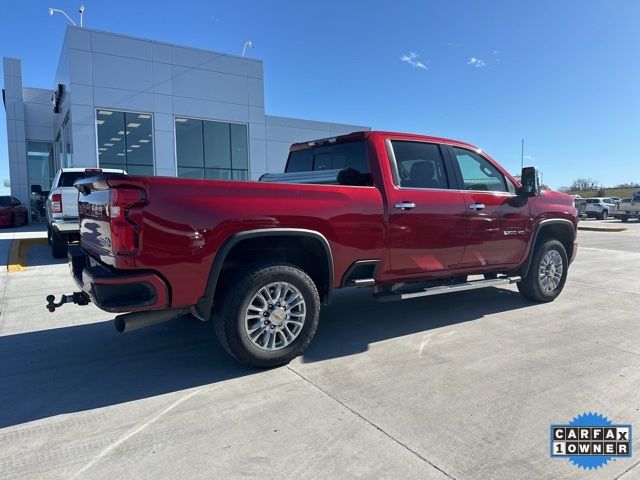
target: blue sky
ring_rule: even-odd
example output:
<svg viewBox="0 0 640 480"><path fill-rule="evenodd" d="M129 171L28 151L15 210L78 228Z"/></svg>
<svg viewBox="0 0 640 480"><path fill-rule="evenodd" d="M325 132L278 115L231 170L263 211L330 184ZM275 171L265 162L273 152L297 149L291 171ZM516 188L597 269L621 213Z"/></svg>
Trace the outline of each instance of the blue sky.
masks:
<svg viewBox="0 0 640 480"><path fill-rule="evenodd" d="M266 113L270 114L367 125L374 128L445 136L475 143L514 173L520 170L520 140L525 137L525 162L541 168L545 182L555 187L569 184L577 177L592 177L607 185L640 180L640 33L640 3L636 0L439 1L286 1L153 1L87 0L84 26L224 52L239 54L246 38L256 43L248 55L264 61ZM47 16L47 6L62 8L76 18L80 0L8 2L0 38L0 54L23 59L24 85L52 88L66 21L61 15ZM8 177L5 116L0 114L0 181Z"/></svg>

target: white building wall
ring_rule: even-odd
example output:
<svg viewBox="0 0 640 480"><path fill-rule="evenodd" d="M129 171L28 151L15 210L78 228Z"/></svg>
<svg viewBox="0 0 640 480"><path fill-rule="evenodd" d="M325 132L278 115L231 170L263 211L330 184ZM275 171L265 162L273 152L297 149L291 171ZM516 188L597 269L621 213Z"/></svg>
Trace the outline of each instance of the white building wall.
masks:
<svg viewBox="0 0 640 480"><path fill-rule="evenodd" d="M21 61L18 59L3 57L5 102L7 133L9 166L11 185L11 193L27 205L29 200L28 183L26 168L26 154L24 108L21 66Z"/></svg>
<svg viewBox="0 0 640 480"><path fill-rule="evenodd" d="M249 130L256 131L255 123L264 125L264 98L262 61L172 45L109 33L68 27L62 58L68 57L69 71L68 80L59 76L55 84L68 82L68 90L71 101L70 116L72 125L74 149L73 156L75 166L97 166L95 122L95 108L105 108L141 112L153 114L154 128L155 171L157 175L176 176L174 117L180 116L249 124ZM264 149L250 141L250 165L264 163Z"/></svg>

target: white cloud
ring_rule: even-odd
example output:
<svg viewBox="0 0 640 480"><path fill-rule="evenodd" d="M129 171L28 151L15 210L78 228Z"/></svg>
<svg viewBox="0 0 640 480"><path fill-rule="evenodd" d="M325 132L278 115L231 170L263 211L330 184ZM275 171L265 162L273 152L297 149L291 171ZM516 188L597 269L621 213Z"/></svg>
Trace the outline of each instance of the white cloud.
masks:
<svg viewBox="0 0 640 480"><path fill-rule="evenodd" d="M493 54L496 55L500 54L499 53L499 51L497 50L493 50Z"/></svg>
<svg viewBox="0 0 640 480"><path fill-rule="evenodd" d="M524 155L524 159L527 160L535 160L535 157L534 157L530 155Z"/></svg>
<svg viewBox="0 0 640 480"><path fill-rule="evenodd" d="M400 58L401 61L407 63L415 68L425 69L426 71L427 67L426 64L418 60L419 56L420 55L414 52L409 52L409 54L402 55Z"/></svg>
<svg viewBox="0 0 640 480"><path fill-rule="evenodd" d="M478 68L484 67L486 64L483 60L480 59L475 57L471 57L467 63L469 65L471 65Z"/></svg>

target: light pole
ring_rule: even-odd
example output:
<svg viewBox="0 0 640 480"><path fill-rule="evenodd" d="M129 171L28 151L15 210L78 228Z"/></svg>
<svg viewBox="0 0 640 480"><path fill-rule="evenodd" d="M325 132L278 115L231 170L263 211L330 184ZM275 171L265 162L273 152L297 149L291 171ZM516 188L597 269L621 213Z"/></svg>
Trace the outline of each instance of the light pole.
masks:
<svg viewBox="0 0 640 480"><path fill-rule="evenodd" d="M250 40L248 40L244 42L244 44L242 52L242 57L244 57L246 52L247 47L251 49L254 48L254 45L252 41Z"/></svg>
<svg viewBox="0 0 640 480"><path fill-rule="evenodd" d="M53 8L49 8L48 11L49 15L52 16L56 13L60 13L64 15L67 19L73 26L77 26L76 24L70 17L66 12L60 9Z"/></svg>
<svg viewBox="0 0 640 480"><path fill-rule="evenodd" d="M524 168L524 137L521 141L521 169Z"/></svg>
<svg viewBox="0 0 640 480"><path fill-rule="evenodd" d="M82 4L79 8L80 20L80 26L82 29L83 25L83 15L85 10L85 6L83 5Z"/></svg>

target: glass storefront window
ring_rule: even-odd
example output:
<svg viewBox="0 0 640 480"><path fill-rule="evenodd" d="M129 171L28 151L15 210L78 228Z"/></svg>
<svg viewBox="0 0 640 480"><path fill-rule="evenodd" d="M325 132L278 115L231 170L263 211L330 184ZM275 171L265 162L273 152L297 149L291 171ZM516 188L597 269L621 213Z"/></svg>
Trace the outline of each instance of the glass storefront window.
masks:
<svg viewBox="0 0 640 480"><path fill-rule="evenodd" d="M55 173L55 163L53 146L53 142L27 141L27 166L28 184L30 188L30 208L33 222L46 222L45 202L51 187L51 183Z"/></svg>
<svg viewBox="0 0 640 480"><path fill-rule="evenodd" d="M96 113L96 119L98 138L98 150L99 166L103 168L110 168L125 169L129 175L154 175L153 154L152 115L145 113L127 112L104 109L98 109Z"/></svg>
<svg viewBox="0 0 640 480"><path fill-rule="evenodd" d="M246 180L248 176L247 126L243 124L234 124L222 122L176 117L175 121L176 137L177 171L179 177L206 179L237 180Z"/></svg>

